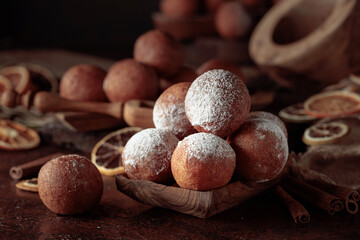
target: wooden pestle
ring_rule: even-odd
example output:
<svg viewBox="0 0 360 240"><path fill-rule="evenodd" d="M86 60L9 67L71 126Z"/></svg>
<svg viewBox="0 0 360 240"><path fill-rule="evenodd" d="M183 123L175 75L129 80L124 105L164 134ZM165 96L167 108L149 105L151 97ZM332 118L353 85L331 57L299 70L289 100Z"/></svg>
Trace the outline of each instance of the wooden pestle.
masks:
<svg viewBox="0 0 360 240"><path fill-rule="evenodd" d="M65 111L86 112L105 114L125 121L130 126L135 126L145 128L154 127L152 117L152 113L154 102L147 100L130 100L124 103L120 102L99 102L79 101L64 99L53 93L42 91L35 93L32 104L39 112L61 112ZM1 104L7 107L14 107L18 105L25 105L29 108L32 97L30 93L26 95L20 95L10 90L5 90L0 98Z"/></svg>
<svg viewBox="0 0 360 240"><path fill-rule="evenodd" d="M112 116L121 120L123 116L123 103L121 102L107 103L109 102L96 102L78 101L70 100L62 98L57 95L53 93L41 91L36 93L34 97L33 104L34 107L41 112L50 112L69 111L73 111L88 112L104 114Z"/></svg>

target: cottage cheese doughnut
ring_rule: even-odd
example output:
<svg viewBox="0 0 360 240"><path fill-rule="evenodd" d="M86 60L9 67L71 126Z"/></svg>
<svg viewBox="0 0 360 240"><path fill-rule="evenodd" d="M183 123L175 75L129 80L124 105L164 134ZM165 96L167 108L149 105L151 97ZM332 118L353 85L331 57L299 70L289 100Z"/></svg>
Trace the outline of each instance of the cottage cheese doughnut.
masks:
<svg viewBox="0 0 360 240"><path fill-rule="evenodd" d="M101 174L95 166L86 158L82 156L74 154L64 155L49 161L41 167L38 177L38 189L40 198L47 208L58 214L68 215L81 214L91 210L98 204L102 196L103 190L103 182Z"/></svg>
<svg viewBox="0 0 360 240"><path fill-rule="evenodd" d="M278 117L275 115L269 112L261 111L252 111L254 112L250 112L248 116L248 119L258 119L267 120L271 121L276 124L281 128L287 138L288 136L288 134L287 129L284 122Z"/></svg>
<svg viewBox="0 0 360 240"><path fill-rule="evenodd" d="M63 98L71 100L90 101L108 101L102 88L104 79L107 73L99 67L93 65L87 64L80 64L71 67L65 72L60 81L59 88L59 95Z"/></svg>
<svg viewBox="0 0 360 240"><path fill-rule="evenodd" d="M169 131L161 129L149 128L133 135L125 145L122 155L122 163L128 177L132 179L146 180L158 183L168 183L173 179L171 173L171 167L170 163L172 154L178 143L178 139Z"/></svg>
<svg viewBox="0 0 360 240"><path fill-rule="evenodd" d="M152 67L156 70L159 75L164 76L170 76L174 75L179 72L184 63L185 55L184 51L182 47L179 42L170 35L159 30L151 30L141 35L135 42L134 47L134 59L147 65Z"/></svg>
<svg viewBox="0 0 360 240"><path fill-rule="evenodd" d="M174 152L171 161L171 167L172 173L178 185L182 188L204 191L221 187L228 184L234 172L236 159L235 152L225 140L212 134L206 133L197 133L187 137L179 143Z"/></svg>
<svg viewBox="0 0 360 240"><path fill-rule="evenodd" d="M278 177L286 163L288 156L288 146L287 139L282 129L277 124L272 121L267 120L250 118L243 123L239 129L230 136L227 140L235 151L236 153L236 164L235 175L241 179L245 179L249 182L263 182L271 180Z"/></svg>
<svg viewBox="0 0 360 240"><path fill-rule="evenodd" d="M103 88L108 99L112 102L124 102L133 99L147 99L151 100L156 99L158 92L159 80L154 70L151 68L132 59L124 59L113 64L109 70L107 75L104 81Z"/></svg>
<svg viewBox="0 0 360 240"><path fill-rule="evenodd" d="M182 139L187 136L196 132L197 132L186 117L185 110L184 102L187 91L191 84L190 82L181 82L183 83L178 83L172 86L162 93L155 103L153 114L153 121L156 128L163 129L167 130L171 132L180 139Z"/></svg>
<svg viewBox="0 0 360 240"><path fill-rule="evenodd" d="M251 102L249 93L247 88L243 81L234 74L230 72L220 69L216 69L207 72L201 75L193 82L188 91L185 100L185 109L187 117L197 131L211 133L221 137L229 136L233 132L244 122L250 110Z"/></svg>

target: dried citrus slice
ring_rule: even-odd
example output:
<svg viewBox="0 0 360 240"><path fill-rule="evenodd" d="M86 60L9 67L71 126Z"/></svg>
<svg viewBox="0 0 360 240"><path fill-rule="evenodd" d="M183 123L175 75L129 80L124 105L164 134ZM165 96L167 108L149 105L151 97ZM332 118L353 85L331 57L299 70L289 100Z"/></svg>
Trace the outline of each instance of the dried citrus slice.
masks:
<svg viewBox="0 0 360 240"><path fill-rule="evenodd" d="M37 132L19 123L14 122L10 120L4 119L0 120L0 148L6 150L17 150L30 149L38 146L40 142L40 138Z"/></svg>
<svg viewBox="0 0 360 240"><path fill-rule="evenodd" d="M316 119L316 118L305 113L305 111L303 107L303 103L298 103L289 106L281 110L279 113L280 118L284 120L284 121L296 123L305 123L310 122Z"/></svg>
<svg viewBox="0 0 360 240"><path fill-rule="evenodd" d="M16 187L22 190L33 192L38 192L38 179L36 178L31 178L33 179L28 179L21 181L16 184Z"/></svg>
<svg viewBox="0 0 360 240"><path fill-rule="evenodd" d="M324 92L335 91L345 91L356 92L360 92L360 81L359 83L355 83L349 78L342 79L342 80L335 84L330 85L324 88L323 90Z"/></svg>
<svg viewBox="0 0 360 240"><path fill-rule="evenodd" d="M31 88L30 72L24 67L22 66L11 66L0 69L0 75L2 75L12 81L14 87L16 92L20 94L24 93Z"/></svg>
<svg viewBox="0 0 360 240"><path fill-rule="evenodd" d="M319 123L312 126L306 129L303 135L302 139L305 144L310 145L318 145L327 144L335 142L339 139L347 134L349 130L349 127L345 124L341 122L326 122L324 123Z"/></svg>
<svg viewBox="0 0 360 240"><path fill-rule="evenodd" d="M113 176L119 174L124 173L124 169L122 165L121 155L124 147L127 142L133 135L142 130L142 128L136 127L128 127L118 130L107 135L98 142L94 147L91 154L91 160L99 170L101 174L108 176Z"/></svg>
<svg viewBox="0 0 360 240"><path fill-rule="evenodd" d="M57 92L58 88L58 81L54 74L48 69L43 66L38 64L28 63L20 63L19 65L26 67L30 73L30 77L31 81L35 86L35 88L41 91L44 91Z"/></svg>
<svg viewBox="0 0 360 240"><path fill-rule="evenodd" d="M360 111L360 95L356 93L352 92L344 91L332 91L330 92L325 92L314 95L306 100L304 103L304 109L307 114L318 118L339 116L352 114Z"/></svg>

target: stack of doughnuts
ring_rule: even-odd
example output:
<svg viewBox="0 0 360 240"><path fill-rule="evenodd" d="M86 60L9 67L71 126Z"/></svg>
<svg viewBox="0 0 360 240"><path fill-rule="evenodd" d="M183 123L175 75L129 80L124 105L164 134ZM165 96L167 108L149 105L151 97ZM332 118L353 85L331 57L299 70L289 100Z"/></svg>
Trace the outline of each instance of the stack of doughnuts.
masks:
<svg viewBox="0 0 360 240"><path fill-rule="evenodd" d="M153 118L156 128L143 130L132 137L138 140L129 140L125 147L122 157L125 172L130 178L153 181L166 184L170 182L170 177L182 188L203 191L219 188L228 184L232 178L252 183L265 182L278 178L288 158L287 131L282 121L276 116L270 113L258 111L250 113L251 102L248 90L244 82L236 75L228 71L220 69L206 71L192 82L180 83L175 84L163 92L157 100L154 107ZM171 176L162 180L160 175ZM149 175L155 177L150 180Z"/></svg>

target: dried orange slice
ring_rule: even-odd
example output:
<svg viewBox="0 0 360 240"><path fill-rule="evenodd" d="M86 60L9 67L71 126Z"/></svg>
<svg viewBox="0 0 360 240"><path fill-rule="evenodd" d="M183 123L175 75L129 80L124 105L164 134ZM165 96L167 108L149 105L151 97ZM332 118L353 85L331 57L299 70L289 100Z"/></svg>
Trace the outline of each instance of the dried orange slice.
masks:
<svg viewBox="0 0 360 240"><path fill-rule="evenodd" d="M6 150L19 150L30 149L38 146L40 142L40 138L37 132L19 123L14 122L10 120L4 119L0 120L0 148Z"/></svg>
<svg viewBox="0 0 360 240"><path fill-rule="evenodd" d="M0 69L0 75L2 75L12 81L14 87L16 92L20 94L24 93L31 88L30 72L25 67L21 66L11 66Z"/></svg>
<svg viewBox="0 0 360 240"><path fill-rule="evenodd" d="M360 95L356 93L352 92L344 91L332 91L330 92L325 92L314 95L306 100L304 103L304 109L307 114L318 118L339 116L352 114L360 111Z"/></svg>
<svg viewBox="0 0 360 240"><path fill-rule="evenodd" d="M38 179L36 178L31 178L33 179L28 179L21 181L17 183L16 182L16 187L22 190L33 192L38 192Z"/></svg>
<svg viewBox="0 0 360 240"><path fill-rule="evenodd" d="M352 79L351 81L350 77L348 78L342 79L342 80L335 84L330 85L324 88L323 91L323 92L336 91L343 91L358 92L359 94L360 90L360 82L359 83L355 83ZM360 79L358 80L360 81Z"/></svg>
<svg viewBox="0 0 360 240"><path fill-rule="evenodd" d="M127 127L122 129L118 130L107 135L98 142L94 147L91 154L91 160L95 165L99 169L100 173L106 176L112 176L124 173L124 167L122 166L122 162L121 157L123 149L128 140L135 134L142 130L142 128L136 127Z"/></svg>
<svg viewBox="0 0 360 240"><path fill-rule="evenodd" d="M306 129L303 135L302 139L305 144L310 145L319 145L333 143L344 136L349 132L349 127L345 124L341 122L326 122L324 123L319 123L312 126Z"/></svg>
<svg viewBox="0 0 360 240"><path fill-rule="evenodd" d="M307 123L312 121L316 119L316 118L305 113L305 111L303 107L303 103L298 103L289 106L283 109L279 112L279 117L285 121L289 122L298 123Z"/></svg>

